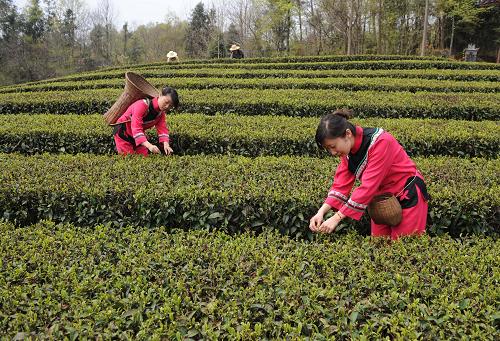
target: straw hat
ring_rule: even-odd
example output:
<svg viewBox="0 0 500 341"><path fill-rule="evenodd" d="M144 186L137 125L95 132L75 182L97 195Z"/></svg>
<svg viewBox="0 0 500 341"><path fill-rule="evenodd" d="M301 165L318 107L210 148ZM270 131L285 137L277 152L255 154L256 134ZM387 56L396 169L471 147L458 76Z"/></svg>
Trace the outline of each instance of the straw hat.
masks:
<svg viewBox="0 0 500 341"><path fill-rule="evenodd" d="M167 54L167 58L177 58L177 53L173 51L169 51Z"/></svg>
<svg viewBox="0 0 500 341"><path fill-rule="evenodd" d="M239 50L240 48L241 47L235 44L233 44L230 48L229 50L232 51Z"/></svg>
<svg viewBox="0 0 500 341"><path fill-rule="evenodd" d="M374 197L368 206L368 212L373 221L378 224L393 226L399 225L402 219L402 208L398 200L393 194L389 193L385 193Z"/></svg>

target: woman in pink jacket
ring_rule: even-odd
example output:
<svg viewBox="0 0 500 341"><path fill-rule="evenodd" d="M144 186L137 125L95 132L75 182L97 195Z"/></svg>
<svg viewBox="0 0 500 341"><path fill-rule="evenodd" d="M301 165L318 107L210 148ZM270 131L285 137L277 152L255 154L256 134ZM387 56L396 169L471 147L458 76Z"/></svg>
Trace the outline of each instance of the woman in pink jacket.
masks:
<svg viewBox="0 0 500 341"><path fill-rule="evenodd" d="M155 126L158 135L159 141L166 155L170 155L173 151L169 143L169 130L166 121L166 113L172 109L178 107L179 103L178 95L175 89L168 87L164 87L160 96L150 99L142 99L135 102L123 113L117 121L113 133L117 151L120 154L137 154L148 155L148 151L155 154L160 153L160 149L148 141L144 131Z"/></svg>
<svg viewBox="0 0 500 341"><path fill-rule="evenodd" d="M403 148L393 136L379 128L365 128L353 125L349 120L352 116L352 111L344 110L338 110L325 116L321 120L316 132L316 141L319 146L326 149L331 154L340 158L340 163L336 170L333 183L324 204L310 220L310 229L315 232L332 233L340 222L347 217L357 220L361 218L370 203L375 196L384 193L391 193L395 195L402 207L402 220L397 226L378 224L371 220L371 235L376 236L386 236L396 239L400 236L406 235L421 234L425 232L429 198L424 180L413 161L409 157ZM336 209L336 213L324 222L323 217L331 209ZM360 185L352 191L353 186L356 180L361 181Z"/></svg>

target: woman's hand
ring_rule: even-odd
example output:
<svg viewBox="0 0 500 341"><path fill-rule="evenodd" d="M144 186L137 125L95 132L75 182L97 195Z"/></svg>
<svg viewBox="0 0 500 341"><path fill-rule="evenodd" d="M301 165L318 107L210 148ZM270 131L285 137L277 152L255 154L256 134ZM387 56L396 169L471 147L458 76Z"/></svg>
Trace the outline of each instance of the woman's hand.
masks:
<svg viewBox="0 0 500 341"><path fill-rule="evenodd" d="M334 232L341 220L345 217L342 213L338 212L331 217L322 223L320 227L319 226L319 231L323 233L330 233Z"/></svg>
<svg viewBox="0 0 500 341"><path fill-rule="evenodd" d="M171 155L173 153L173 149L170 147L169 142L164 142L163 145L165 154L167 155Z"/></svg>
<svg viewBox="0 0 500 341"><path fill-rule="evenodd" d="M141 144L146 147L151 153L155 154L159 154L160 152L159 148L155 145L151 144L151 143L147 141Z"/></svg>
<svg viewBox="0 0 500 341"><path fill-rule="evenodd" d="M152 147L148 148L151 153L155 154L159 154L160 152L159 148L155 145L151 145L151 146Z"/></svg>
<svg viewBox="0 0 500 341"><path fill-rule="evenodd" d="M340 220L336 219L336 215L334 215L322 223L320 227L319 228L319 232L325 233L329 233L333 232L336 228Z"/></svg>
<svg viewBox="0 0 500 341"><path fill-rule="evenodd" d="M313 216L310 220L310 224L309 226L310 230L314 232L318 232L320 227L323 222L323 218L324 216L322 213L318 212L317 214Z"/></svg>

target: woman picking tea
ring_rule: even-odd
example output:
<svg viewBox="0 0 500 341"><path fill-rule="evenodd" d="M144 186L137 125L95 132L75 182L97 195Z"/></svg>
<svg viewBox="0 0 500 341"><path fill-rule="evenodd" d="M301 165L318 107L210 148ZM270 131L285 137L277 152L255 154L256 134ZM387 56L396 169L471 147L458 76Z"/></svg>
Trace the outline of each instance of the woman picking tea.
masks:
<svg viewBox="0 0 500 341"><path fill-rule="evenodd" d="M423 177L398 141L390 134L379 128L367 128L353 125L349 120L352 116L352 110L338 110L323 117L318 126L316 133L316 142L320 148L324 148L333 156L340 157L340 163L336 170L332 186L324 203L318 211L310 220L310 229L315 232L331 233L346 216L359 221L368 207L371 215L371 236L385 236L395 239L401 236L425 233L429 197ZM338 211L333 216L324 221L324 215L332 208ZM352 191L356 179L360 181L360 185ZM382 194L389 199L382 200Z"/></svg>

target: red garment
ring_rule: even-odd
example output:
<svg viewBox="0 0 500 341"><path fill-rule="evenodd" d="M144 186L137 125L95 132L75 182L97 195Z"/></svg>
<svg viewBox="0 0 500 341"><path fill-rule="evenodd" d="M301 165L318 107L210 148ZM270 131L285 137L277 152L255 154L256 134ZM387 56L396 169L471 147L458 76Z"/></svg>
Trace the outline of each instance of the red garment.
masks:
<svg viewBox="0 0 500 341"><path fill-rule="evenodd" d="M122 155L135 154L140 154L146 156L147 156L149 151L148 150L145 146L141 145L135 146L131 143L119 137L118 134L114 134L114 139L116 147L117 152Z"/></svg>
<svg viewBox="0 0 500 341"><path fill-rule="evenodd" d="M345 215L358 221L375 195L389 192L395 195L400 194L400 198L406 194L403 190L408 179L416 175L423 178L416 168L415 164L408 156L404 149L392 135L380 129L376 129L369 140L363 135L364 129L356 125L355 143L348 156L343 157L335 172L334 181L326 199L325 203L338 210ZM426 218L421 218L427 215L427 204L421 205L423 199L419 190L418 205L410 208L404 209L403 220L398 226L392 228L404 233L411 231L425 231ZM349 168L349 158L357 158L361 160L355 170ZM372 222L372 234L378 234L380 230L388 230ZM363 141L365 156L356 154L360 149ZM362 184L351 192L356 178ZM416 222L413 218L419 216L418 228L414 227Z"/></svg>
<svg viewBox="0 0 500 341"><path fill-rule="evenodd" d="M418 201L417 206L402 210L402 222L398 225L392 227L387 225L376 224L372 219L371 223L371 232L372 236L389 236L393 239L397 239L401 236L425 233L425 229L427 220L428 203L423 196L418 186L416 189L418 193Z"/></svg>
<svg viewBox="0 0 500 341"><path fill-rule="evenodd" d="M120 117L117 121L117 123L126 122L126 135L132 136L137 146L140 146L143 142L147 141L145 130L155 126L157 131L160 143L169 142L169 130L166 123L166 117L165 112L160 112L158 102L158 98L152 98L152 104L155 111L161 113L153 119L148 119L148 105L146 101L141 99L133 103Z"/></svg>

